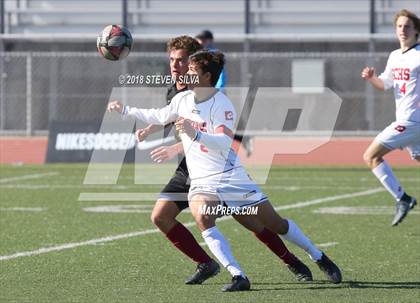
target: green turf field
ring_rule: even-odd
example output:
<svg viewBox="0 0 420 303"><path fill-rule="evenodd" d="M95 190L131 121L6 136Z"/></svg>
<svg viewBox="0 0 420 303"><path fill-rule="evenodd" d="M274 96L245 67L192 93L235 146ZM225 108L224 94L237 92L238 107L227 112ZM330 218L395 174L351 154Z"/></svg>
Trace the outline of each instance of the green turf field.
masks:
<svg viewBox="0 0 420 303"><path fill-rule="evenodd" d="M218 226L228 239L236 257L252 282L252 291L241 293L221 293L220 288L231 279L226 270L199 286L186 286L183 282L195 269L195 265L180 253L156 229L149 220L152 201L111 201L79 200L80 193L133 193L158 191L161 186L143 186L133 184L133 166L125 165L116 185L83 185L87 165L47 165L43 166L0 166L0 302L407 302L420 302L420 207L414 209L399 227L390 227L393 214L393 200L366 168L276 168L271 170L268 184L262 186L281 215L293 218L300 226L342 269L344 282L338 285L327 283L321 272L299 248L288 243L289 248L311 267L315 281L311 283L297 283L286 267L249 232L230 219L219 221ZM395 172L408 192L420 197L420 172L418 168L396 169ZM192 222L191 213L182 213L179 218L184 222ZM203 242L196 227L191 225L191 229L199 242ZM100 207L96 212L87 212L85 208ZM102 206L113 206L114 212L102 212L111 210Z"/></svg>

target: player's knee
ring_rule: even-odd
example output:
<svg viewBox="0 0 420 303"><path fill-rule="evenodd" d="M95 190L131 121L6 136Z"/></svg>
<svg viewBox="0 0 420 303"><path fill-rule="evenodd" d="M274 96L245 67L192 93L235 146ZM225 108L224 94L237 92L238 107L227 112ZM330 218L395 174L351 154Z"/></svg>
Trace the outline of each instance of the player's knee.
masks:
<svg viewBox="0 0 420 303"><path fill-rule="evenodd" d="M371 169L375 168L382 160L381 157L376 156L371 154L370 152L366 151L363 155L363 159L367 166Z"/></svg>
<svg viewBox="0 0 420 303"><path fill-rule="evenodd" d="M195 217L195 222L196 220L197 225L201 231L202 231L206 230L215 226L215 219L213 216L197 214Z"/></svg>
<svg viewBox="0 0 420 303"><path fill-rule="evenodd" d="M373 158L369 152L367 151L365 151L363 155L363 159L367 166L371 167L373 159Z"/></svg>
<svg viewBox="0 0 420 303"><path fill-rule="evenodd" d="M154 210L151 215L151 220L154 225L161 228L162 227L166 226L166 225L171 219L167 214L158 210L159 211Z"/></svg>
<svg viewBox="0 0 420 303"><path fill-rule="evenodd" d="M275 233L282 235L286 234L288 231L288 223L286 219L281 218L281 220L277 220L271 224L268 224L267 228L268 228Z"/></svg>
<svg viewBox="0 0 420 303"><path fill-rule="evenodd" d="M152 222L155 226L159 226L161 222L162 219L159 213L152 212L150 218Z"/></svg>
<svg viewBox="0 0 420 303"><path fill-rule="evenodd" d="M162 230L166 230L168 228L172 226L176 223L176 218L180 211L176 204L172 201L162 200L159 199L156 203L154 207L150 218L151 218L152 223L158 227Z"/></svg>
<svg viewBox="0 0 420 303"><path fill-rule="evenodd" d="M289 224L287 220L287 219L282 218L279 222L278 227L278 233L282 235L284 235L288 232L289 228Z"/></svg>

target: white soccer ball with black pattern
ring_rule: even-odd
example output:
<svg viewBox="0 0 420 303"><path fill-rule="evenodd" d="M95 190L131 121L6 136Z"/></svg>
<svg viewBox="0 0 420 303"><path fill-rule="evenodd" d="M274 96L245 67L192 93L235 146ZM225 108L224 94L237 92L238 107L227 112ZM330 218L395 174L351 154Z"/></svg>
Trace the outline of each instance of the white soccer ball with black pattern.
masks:
<svg viewBox="0 0 420 303"><path fill-rule="evenodd" d="M132 49L133 41L132 35L128 29L120 25L107 25L104 29L100 34L97 39L97 48L100 54L105 58L109 60L115 61L120 60L126 57Z"/></svg>

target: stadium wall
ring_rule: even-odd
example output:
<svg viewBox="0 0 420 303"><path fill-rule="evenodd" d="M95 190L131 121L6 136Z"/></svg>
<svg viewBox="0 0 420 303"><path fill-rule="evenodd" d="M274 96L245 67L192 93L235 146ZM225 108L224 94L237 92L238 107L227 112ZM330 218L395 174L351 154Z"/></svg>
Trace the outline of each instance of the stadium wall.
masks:
<svg viewBox="0 0 420 303"><path fill-rule="evenodd" d="M45 161L48 139L47 137L0 137L0 164L43 164Z"/></svg>
<svg viewBox="0 0 420 303"><path fill-rule="evenodd" d="M274 165L291 165L314 166L324 165L339 166L364 165L362 157L364 151L373 138L369 137L352 137L347 138L334 138L329 142L323 145L309 153L300 155L292 154L287 154L275 155L273 162ZM0 164L41 164L45 163L48 141L48 137L0 137ZM239 154L244 165L255 165L267 163L267 161L282 146L289 146L293 145L297 146L307 144L311 140L316 141L317 138L255 138L253 143L254 147L253 154L248 158L243 150L239 149ZM386 156L387 161L393 165L402 166L414 166L418 165L416 161L411 160L409 154L405 151L401 151L397 150Z"/></svg>

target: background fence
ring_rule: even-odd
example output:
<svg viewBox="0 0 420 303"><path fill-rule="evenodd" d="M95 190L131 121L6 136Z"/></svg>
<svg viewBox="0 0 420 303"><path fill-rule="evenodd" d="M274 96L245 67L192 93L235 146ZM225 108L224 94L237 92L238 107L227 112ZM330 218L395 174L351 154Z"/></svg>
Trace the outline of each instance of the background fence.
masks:
<svg viewBox="0 0 420 303"><path fill-rule="evenodd" d="M394 104L392 92L378 93L360 77L360 71L365 65L374 66L382 72L389 52L398 47L394 32L393 19L396 12L404 8L420 14L420 2L415 0L264 0L97 0L0 0L0 34L0 55L0 134L45 134L50 121L85 121L101 119L112 88L118 85L119 74L169 74L165 43L168 38L183 34L195 35L206 27L214 32L217 46L227 55L228 86L245 86L250 85L284 87L303 85L326 86L340 96L343 102L335 130L352 134L367 134L384 128L394 117ZM95 52L95 36L107 24L126 24L135 37L134 53L121 62L107 62Z"/></svg>
<svg viewBox="0 0 420 303"><path fill-rule="evenodd" d="M157 52L133 53L121 62L106 61L93 52L2 52L0 56L0 131L4 134L10 133L31 135L48 130L48 125L50 120L69 121L85 121L102 119L112 88L120 86L118 79L120 74L143 75L169 74L167 53ZM392 92L376 93L360 77L360 70L367 65L375 65L381 72L386 64L388 53L382 52L289 52L277 53L269 52L249 53L227 52L227 73L229 86L245 86L254 85L264 87L290 87L297 84L293 71L295 65L307 62L316 64L320 69L310 70L303 82L316 83L329 88L342 98L343 102L336 125L335 131L349 131L353 134L365 131L382 130L394 117L395 106Z"/></svg>

